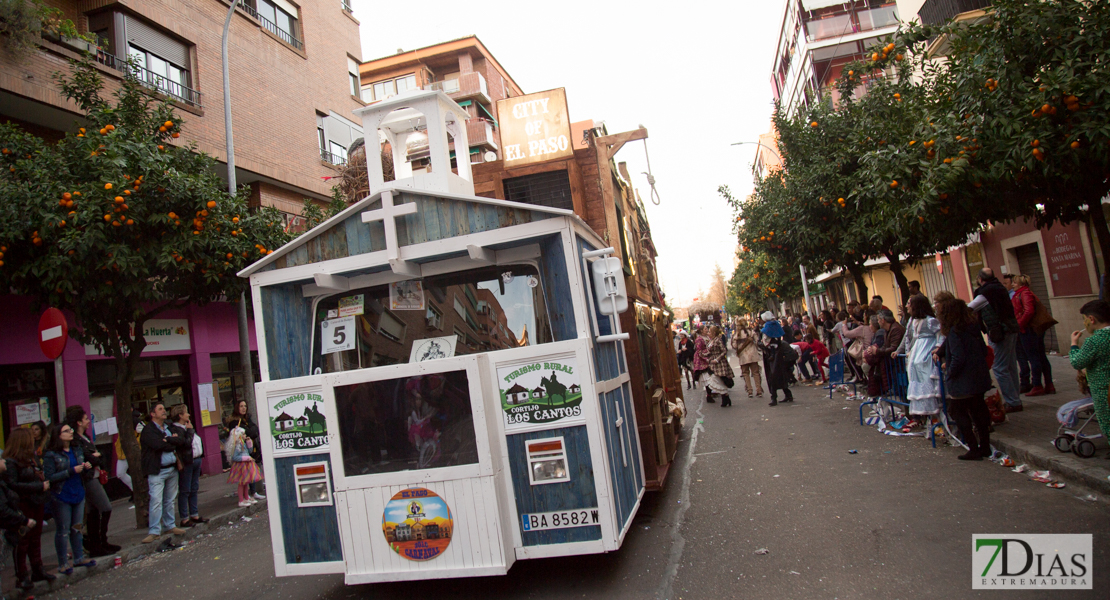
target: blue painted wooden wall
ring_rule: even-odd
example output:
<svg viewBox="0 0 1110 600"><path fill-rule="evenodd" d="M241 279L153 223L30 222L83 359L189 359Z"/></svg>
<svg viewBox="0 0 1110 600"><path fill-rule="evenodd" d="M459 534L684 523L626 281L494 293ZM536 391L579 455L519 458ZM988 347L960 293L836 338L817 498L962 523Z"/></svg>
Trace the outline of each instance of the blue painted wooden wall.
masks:
<svg viewBox="0 0 1110 600"><path fill-rule="evenodd" d="M261 288L263 317L266 329L266 350L270 380L277 380L311 374L311 347L314 322L311 310L313 299L303 297L301 284L283 284Z"/></svg>
<svg viewBox="0 0 1110 600"><path fill-rule="evenodd" d="M409 192L402 192L393 201L398 204L415 202L418 208L415 214L407 215L397 220L398 244L404 246L480 232L546 219L552 215L532 210L511 208L446 199ZM273 264L278 269L362 254L385 249L384 226L380 220L367 224L362 221L362 210L353 214L284 256L279 257ZM379 199L366 210L381 208Z"/></svg>
<svg viewBox="0 0 1110 600"><path fill-rule="evenodd" d="M306 456L275 458L276 486L267 486L271 493L277 492L281 508L280 516L284 538L284 546L287 564L296 564L338 561L343 560L340 536L335 506L299 508L297 504L297 492L295 484L294 465L314 462L327 461L331 470L329 455L325 453ZM334 486L331 491L334 501Z"/></svg>
<svg viewBox="0 0 1110 600"><path fill-rule="evenodd" d="M577 426L550 430L517 434L506 436L518 519L524 514L548 512L573 509L598 508L593 467L586 426ZM563 436L571 481L533 486L529 482L526 441ZM601 526L586 526L564 529L537 531L522 531L522 545L529 546L596 540L601 539Z"/></svg>
<svg viewBox="0 0 1110 600"><path fill-rule="evenodd" d="M595 379L600 382L615 378L626 372L625 358L623 352L618 351L617 344L611 343L600 344L592 343L594 351L595 363ZM602 313L595 297L587 299L588 305L592 306L596 319L598 331L594 329L594 324L592 318L590 324L591 338L601 335L610 335L613 331L609 316ZM592 251L596 248L578 236L579 257L583 252ZM590 277L588 272L583 276Z"/></svg>
<svg viewBox="0 0 1110 600"><path fill-rule="evenodd" d="M601 395L599 399L611 480L615 499L618 529L624 529L633 514L633 509L643 485L640 468L640 452L636 441L638 437L635 420L632 415L632 397L629 384L625 383L620 388ZM624 420L620 428L615 425L619 414ZM622 443L624 447L622 456Z"/></svg>
<svg viewBox="0 0 1110 600"><path fill-rule="evenodd" d="M541 240L541 273L552 332L555 341L571 340L577 338L577 330L574 312L574 300L571 294L563 244L561 235L551 235Z"/></svg>

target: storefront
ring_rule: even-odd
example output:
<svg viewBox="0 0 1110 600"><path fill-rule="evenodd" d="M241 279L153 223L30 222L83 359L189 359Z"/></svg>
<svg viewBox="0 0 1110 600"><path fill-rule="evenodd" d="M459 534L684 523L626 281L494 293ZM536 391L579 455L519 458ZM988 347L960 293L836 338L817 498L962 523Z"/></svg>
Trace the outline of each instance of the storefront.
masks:
<svg viewBox="0 0 1110 600"><path fill-rule="evenodd" d="M163 402L168 409L186 403L205 445L204 473L218 473L222 468L220 453L221 421L236 400L244 397L244 377L240 363L236 305L228 303L214 303L201 307L189 307L167 313L145 324L144 335L149 343L137 367L130 402L131 409L144 417L155 402ZM31 301L26 297L3 296L7 319L0 333L0 429L5 439L13 427L29 426L34 420L57 423L69 406L82 406L93 415L97 444L103 453L114 455L114 442L118 433L115 393L116 366L113 359L104 358L94 349L70 340L59 360L47 361L37 342L40 311L33 311ZM255 379L258 380L257 353L253 351Z"/></svg>

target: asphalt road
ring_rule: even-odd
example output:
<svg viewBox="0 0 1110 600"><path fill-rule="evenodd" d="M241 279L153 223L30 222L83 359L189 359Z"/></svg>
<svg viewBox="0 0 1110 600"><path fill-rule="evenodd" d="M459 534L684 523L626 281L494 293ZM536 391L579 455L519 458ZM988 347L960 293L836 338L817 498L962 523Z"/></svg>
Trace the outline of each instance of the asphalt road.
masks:
<svg viewBox="0 0 1110 600"><path fill-rule="evenodd" d="M1110 507L1105 500L1084 500L1089 492L1072 486L1056 491L988 462L957 462L955 448L932 449L924 439L887 437L857 424L855 407L838 396L832 401L813 388L795 387L796 403L769 408L765 399L747 399L741 392L730 409L704 403L701 393L693 394L677 464L665 492L647 495L620 552L604 555L517 562L507 576L346 587L341 576L274 578L267 521L264 517L223 528L185 548L148 558L88 579L49 597L58 598L189 598L223 600L234 598L300 599L393 598L609 598L972 598L998 593L971 590L971 537L973 533L1094 533L1094 591L1057 592L1053 597L1105 598L1110 567ZM1006 598L1045 598L1045 592L1008 592Z"/></svg>

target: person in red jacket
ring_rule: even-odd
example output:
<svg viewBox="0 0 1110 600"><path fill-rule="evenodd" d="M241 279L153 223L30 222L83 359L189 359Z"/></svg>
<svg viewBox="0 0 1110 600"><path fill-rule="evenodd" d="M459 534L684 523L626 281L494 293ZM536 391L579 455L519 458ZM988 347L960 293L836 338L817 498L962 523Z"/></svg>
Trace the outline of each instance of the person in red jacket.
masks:
<svg viewBox="0 0 1110 600"><path fill-rule="evenodd" d="M1030 325L1035 313L1036 297L1029 287L1030 279L1024 275L1016 275L1014 278L1015 292L1011 300L1019 327L1019 342L1030 365L1032 389L1024 394L1029 397L1056 393L1052 377L1051 364L1047 357L1044 340L1045 332L1036 333Z"/></svg>
<svg viewBox="0 0 1110 600"><path fill-rule="evenodd" d="M807 335L803 340L809 344L812 354L811 359L816 371L820 374L823 382L827 383L827 378L826 371L828 367L827 363L830 353L827 347L822 341L811 335Z"/></svg>

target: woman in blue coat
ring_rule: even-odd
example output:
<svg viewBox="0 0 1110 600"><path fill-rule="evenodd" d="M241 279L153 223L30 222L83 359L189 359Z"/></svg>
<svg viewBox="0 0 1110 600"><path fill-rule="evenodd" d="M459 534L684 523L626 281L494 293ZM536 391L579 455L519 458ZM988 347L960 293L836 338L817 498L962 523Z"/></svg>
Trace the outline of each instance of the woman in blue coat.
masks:
<svg viewBox="0 0 1110 600"><path fill-rule="evenodd" d="M948 401L948 413L955 422L963 439L969 450L958 459L976 461L991 456L991 448L989 440L990 414L985 402L985 393L992 387L990 365L987 361L987 352L977 320L964 301L957 298L946 298L936 303L937 316L945 339L942 357Z"/></svg>
<svg viewBox="0 0 1110 600"><path fill-rule="evenodd" d="M59 564L59 574L72 575L74 566L95 567L95 561L85 559L83 553L83 537L81 529L84 521L85 489L81 473L93 466L85 461L81 448L73 443L75 433L71 425L64 422L55 427L48 449L43 458L43 472L53 494L52 505L56 524L55 543ZM73 564L66 562L71 550L73 555Z"/></svg>

